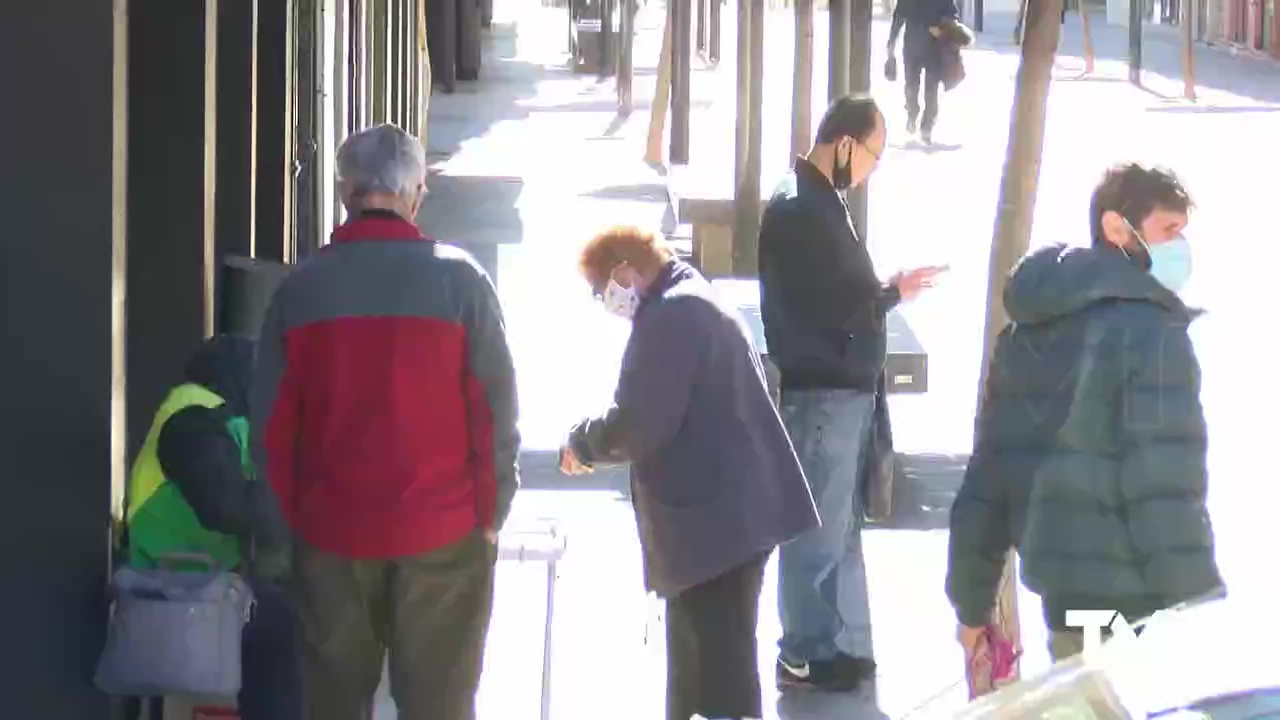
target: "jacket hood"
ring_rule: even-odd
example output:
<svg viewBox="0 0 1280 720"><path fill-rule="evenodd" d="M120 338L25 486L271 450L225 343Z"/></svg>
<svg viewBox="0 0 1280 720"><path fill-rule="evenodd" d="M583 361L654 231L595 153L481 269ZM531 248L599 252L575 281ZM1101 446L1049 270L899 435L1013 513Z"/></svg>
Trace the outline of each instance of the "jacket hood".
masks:
<svg viewBox="0 0 1280 720"><path fill-rule="evenodd" d="M1144 301L1158 304L1190 320L1194 315L1182 301L1147 272L1135 265L1120 251L1107 248L1078 248L1056 245L1036 251L1025 257L1011 275L1003 296L1005 309L1013 322L1024 324L1042 323L1080 311L1093 304L1110 301Z"/></svg>
<svg viewBox="0 0 1280 720"><path fill-rule="evenodd" d="M218 394L226 401L228 409L236 416L247 416L249 391L251 387L256 346L253 340L239 335L224 334L215 336L205 342L188 361L184 370L184 378L186 382L198 384Z"/></svg>
<svg viewBox="0 0 1280 720"><path fill-rule="evenodd" d="M673 258L667 262L659 272L650 286L641 297L639 309L648 305L654 300L662 296L674 286L686 280L698 277L696 270L692 266L677 258Z"/></svg>

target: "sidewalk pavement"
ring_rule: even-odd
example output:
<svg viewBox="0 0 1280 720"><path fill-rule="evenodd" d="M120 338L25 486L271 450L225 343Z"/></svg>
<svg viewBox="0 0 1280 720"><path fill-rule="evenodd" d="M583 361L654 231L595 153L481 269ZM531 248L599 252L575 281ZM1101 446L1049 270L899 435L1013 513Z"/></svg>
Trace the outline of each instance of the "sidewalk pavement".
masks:
<svg viewBox="0 0 1280 720"><path fill-rule="evenodd" d="M641 161L663 19L657 2L641 11L636 49L635 114L616 117L613 84L567 71L564 13L523 0L499 0L481 82L432 99L429 153L434 164L421 223L432 236L471 248L496 277L520 380L525 487L517 498L512 527L554 517L569 537L556 602L552 717L556 720L662 717L662 627L641 589L638 546L622 472L564 479L554 469L554 453L570 424L610 399L627 327L600 311L575 273L576 251L592 232L609 223L635 223L657 228L665 208L664 180ZM916 477L914 510L900 526L865 533L879 678L876 698L829 696L772 702L767 717L794 720L935 717L963 703L962 665L951 612L941 591L946 559L946 511L969 450L986 292L986 268L1017 64L1016 51L995 19L968 54L969 80L945 98L937 145L928 149L903 137L900 87L872 78L890 123L890 147L871 186L871 247L881 273L916 264L950 262L947 283L904 310L930 356L930 393L892 399L896 443ZM1215 513L1224 567L1230 581L1257 576L1253 548L1273 526L1274 484L1248 483L1267 462L1264 423L1251 422L1243 404L1276 407L1275 381L1252 368L1274 366L1274 353L1253 340L1271 318L1254 298L1255 273L1280 263L1266 202L1276 198L1270 178L1280 163L1275 111L1248 61L1228 56L1203 61L1204 100L1194 107L1164 100L1117 80L1067 81L1082 64L1070 55L1074 19L1069 19L1052 93L1033 244L1087 242L1088 193L1104 166L1121 158L1169 162L1182 172L1202 205L1193 223L1198 268L1190 292L1212 310L1196 337L1205 368L1205 406L1211 420ZM520 720L537 717L544 585L541 566L502 565L480 703L482 719ZM694 64L691 165L726 176L733 159L734 12L725 12L723 60L717 70ZM770 187L788 163L792 22L779 11L766 23L764 188ZM1037 601L1024 591L1021 596L1028 676L1048 665ZM769 689L778 627L771 565L760 617L761 669ZM815 62L815 123L825 106L825 62ZM1177 73L1152 41L1146 54L1153 73ZM881 67L887 22L877 20L872 68ZM815 19L815 58L826 57L826 16ZM1122 61L1100 61L1099 76L1125 78ZM1099 57L1115 46L1114 31L1098 28ZM384 696L377 717L392 718Z"/></svg>

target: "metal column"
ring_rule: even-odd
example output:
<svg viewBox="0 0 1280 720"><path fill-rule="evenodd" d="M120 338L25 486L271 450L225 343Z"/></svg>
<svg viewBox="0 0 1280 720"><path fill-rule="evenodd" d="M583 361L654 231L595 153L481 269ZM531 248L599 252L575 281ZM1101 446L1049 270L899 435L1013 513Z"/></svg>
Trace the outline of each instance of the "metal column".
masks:
<svg viewBox="0 0 1280 720"><path fill-rule="evenodd" d="M1136 85L1141 85L1142 51L1142 35L1145 0L1129 0L1129 16L1128 39L1129 55L1128 59L1129 65L1129 81Z"/></svg>
<svg viewBox="0 0 1280 720"><path fill-rule="evenodd" d="M829 59L828 98L832 101L849 93L850 26L851 21L850 0L829 0Z"/></svg>

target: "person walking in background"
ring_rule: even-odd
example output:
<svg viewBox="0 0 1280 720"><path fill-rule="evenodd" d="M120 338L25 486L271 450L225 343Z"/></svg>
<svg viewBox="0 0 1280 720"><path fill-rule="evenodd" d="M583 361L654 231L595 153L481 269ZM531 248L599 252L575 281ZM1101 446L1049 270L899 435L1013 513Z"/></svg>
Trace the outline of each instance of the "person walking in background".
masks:
<svg viewBox="0 0 1280 720"><path fill-rule="evenodd" d="M763 717L756 634L758 606L766 562L775 547L817 526L816 512L798 461L766 388L763 367L740 315L714 299L709 283L651 234L623 226L598 235L583 249L580 272L608 311L633 323L612 405L605 413L574 426L561 453L561 470L574 475L603 464L631 463L634 504L643 558L646 587L667 601L667 720L687 720L695 714L725 720Z"/></svg>
<svg viewBox="0 0 1280 720"><path fill-rule="evenodd" d="M1007 550L1018 547L1024 583L1042 597L1052 656L1060 660L1082 651L1083 632L1066 627L1066 610L1117 610L1131 623L1151 613L1222 589L1207 506L1206 427L1200 400L1200 368L1187 330L1194 314L1177 295L1190 274L1190 246L1183 234L1192 202L1173 174L1132 163L1111 168L1094 191L1090 210L1091 248L1047 247L1026 257L1010 277L1003 300L1011 321L998 338L978 417L974 450L951 512L947 593L959 618L961 641L969 652L990 622Z"/></svg>
<svg viewBox="0 0 1280 720"><path fill-rule="evenodd" d="M423 238L414 221L425 192L426 157L420 142L393 125L383 125L351 135L336 152L337 190L351 220L334 230L331 244L302 263L279 287L264 319L254 395L255 450L298 538L296 579L300 594L308 717L314 720L368 718L389 648L392 695L404 720L472 720L493 596L497 538L518 487L517 388L501 310L493 283L466 253Z"/></svg>
<svg viewBox="0 0 1280 720"><path fill-rule="evenodd" d="M903 49L903 64L908 134L914 135L919 129L921 140L926 144L932 144L932 134L939 112L939 87L943 82L945 43L950 42L951 28L958 26L959 13L953 0L899 0L895 5L886 53L892 58L895 54L898 35L905 30ZM921 116L920 97L923 84L924 108Z"/></svg>
<svg viewBox="0 0 1280 720"><path fill-rule="evenodd" d="M776 669L779 686L850 691L874 677L868 600L860 534L863 515L858 483L872 425L876 388L886 361L885 314L902 300L914 298L943 268L929 267L895 275L886 285L877 278L868 250L854 230L842 192L865 181L876 168L887 140L884 118L870 96L836 99L819 123L814 147L806 157L800 157L768 201L762 220L759 242L762 315L769 354L780 371L781 413L808 480L823 524L780 549L779 598L783 634Z"/></svg>
<svg viewBox="0 0 1280 720"><path fill-rule="evenodd" d="M172 388L159 409L132 469L128 491L127 550L131 566L156 570L168 556L205 555L216 567L244 574L252 589L256 603L242 642L242 686L237 702L243 720L299 720L303 719L294 611L283 584L291 538L272 489L258 478L249 451L249 396L254 359L254 341L234 335L219 335L205 342L185 365L182 382Z"/></svg>

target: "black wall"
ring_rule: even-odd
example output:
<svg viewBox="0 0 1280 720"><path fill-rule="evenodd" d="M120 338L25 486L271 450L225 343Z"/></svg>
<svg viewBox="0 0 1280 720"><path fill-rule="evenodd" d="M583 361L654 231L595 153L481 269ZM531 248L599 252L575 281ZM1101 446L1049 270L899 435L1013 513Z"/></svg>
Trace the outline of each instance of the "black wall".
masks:
<svg viewBox="0 0 1280 720"><path fill-rule="evenodd" d="M207 136L206 109L206 53L213 38L206 25L206 0L129 0L129 98L128 301L129 457L141 446L155 410L169 387L180 378L183 363L204 339L206 313L213 317L212 287L207 287L206 266L214 262L213 235L206 221L213 190L206 177L206 149L216 149L215 138Z"/></svg>
<svg viewBox="0 0 1280 720"><path fill-rule="evenodd" d="M282 258L290 248L292 117L285 72L291 65L290 0L2 0L0 16L0 136L5 139L0 171L0 401L0 720L106 720L112 705L91 683L104 637L112 504L120 501L128 463L141 443L157 404L216 316L213 281L225 253L247 254L251 228L261 257ZM267 8L262 34L253 36L255 6ZM215 89L226 105L205 95ZM253 62L254 45L266 50Z"/></svg>
<svg viewBox="0 0 1280 720"><path fill-rule="evenodd" d="M112 205L113 29L111 0L47 0L43 2L2 2L0 13L0 93L6 99L0 121L5 143L0 213L5 223L0 249L0 488L4 511L0 526L0 574L4 581L0 609L0 716L17 720L81 720L107 717L108 700L91 688L90 679L103 636L111 479L112 337L112 215Z"/></svg>
<svg viewBox="0 0 1280 720"><path fill-rule="evenodd" d="M256 67L256 0L218 0L217 89L217 147L216 244L219 255L230 254L249 257L253 254L255 186L254 182L256 121L255 77Z"/></svg>
<svg viewBox="0 0 1280 720"><path fill-rule="evenodd" d="M256 257L275 261L292 261L293 253L291 228L293 221L293 173L294 115L291 103L293 38L291 27L294 0L258 0L257 83L256 232Z"/></svg>

